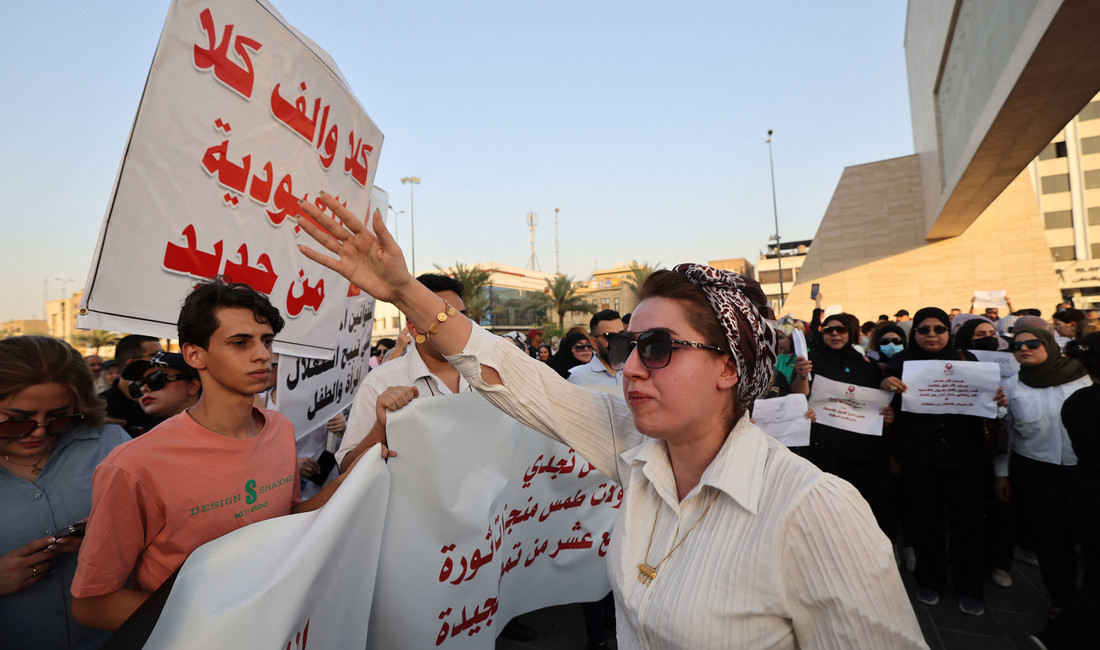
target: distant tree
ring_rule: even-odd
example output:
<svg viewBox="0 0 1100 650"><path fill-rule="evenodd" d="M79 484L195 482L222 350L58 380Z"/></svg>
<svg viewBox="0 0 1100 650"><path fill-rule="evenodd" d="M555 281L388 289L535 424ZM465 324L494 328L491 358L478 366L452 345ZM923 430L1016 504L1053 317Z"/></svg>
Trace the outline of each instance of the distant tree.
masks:
<svg viewBox="0 0 1100 650"><path fill-rule="evenodd" d="M479 265L465 265L457 262L449 271L435 264L436 268L463 283L464 289L463 301L466 307L468 317L479 324L488 311L489 303L489 297L484 289L490 285L491 271L483 268Z"/></svg>
<svg viewBox="0 0 1100 650"><path fill-rule="evenodd" d="M535 295L541 295L541 301L544 309L549 309L558 315L558 328L564 328L564 316L567 312L576 313L591 313L596 311L596 306L586 302L577 293L578 287L572 276L558 275L551 279L546 280L547 288L545 293Z"/></svg>
<svg viewBox="0 0 1100 650"><path fill-rule="evenodd" d="M98 354L101 347L107 346L117 342L118 336L112 332L100 330L87 330L89 331L79 332L73 335L74 343L85 348L94 348L93 354Z"/></svg>
<svg viewBox="0 0 1100 650"><path fill-rule="evenodd" d="M631 274L627 277L622 279L622 283L630 288L636 295L646 278L659 268L659 266L652 266L647 262L639 264L635 261L631 261L628 265L628 269Z"/></svg>

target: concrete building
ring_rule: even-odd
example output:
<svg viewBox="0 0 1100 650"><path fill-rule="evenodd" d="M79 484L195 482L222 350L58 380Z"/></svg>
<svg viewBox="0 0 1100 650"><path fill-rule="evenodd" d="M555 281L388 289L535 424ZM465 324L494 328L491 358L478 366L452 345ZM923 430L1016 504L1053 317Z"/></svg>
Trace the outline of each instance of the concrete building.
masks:
<svg viewBox="0 0 1100 650"><path fill-rule="evenodd" d="M42 319L21 319L0 323L0 338L25 335L42 335L48 333L48 328L47 321Z"/></svg>
<svg viewBox="0 0 1100 650"><path fill-rule="evenodd" d="M1072 299L1077 307L1096 308L1100 303L1100 94L1068 123L1028 166L1033 184L1038 190L1037 199L1062 299Z"/></svg>
<svg viewBox="0 0 1100 650"><path fill-rule="evenodd" d="M72 344L74 334L78 331L76 327L76 319L83 290L74 293L69 298L50 301L46 302L46 311L47 333L51 336L62 339Z"/></svg>
<svg viewBox="0 0 1100 650"><path fill-rule="evenodd" d="M1100 144L1092 123L1095 108L1089 106L1100 88L1100 3L1093 0L1033 0L1025 2L981 2L962 0L918 0L909 3L905 40L915 155L846 168L782 313L810 315L809 284L819 281L825 301L867 319L879 313L932 305L967 310L973 290L1006 289L1015 308L1036 307L1048 315L1065 290L1091 303L1093 285L1100 287L1100 264L1092 263L1092 229L1088 208L1100 205L1100 155L1089 154Z"/></svg>
<svg viewBox="0 0 1100 650"><path fill-rule="evenodd" d="M525 331L551 319L548 314L529 309L526 304L531 293L546 291L546 280L552 280L554 274L492 262L473 264L490 271L490 284L484 288L487 312L479 324L493 331L506 332L516 330ZM377 300L375 310L375 317L372 333L372 341L387 337L396 338L405 321L404 316L392 304ZM450 269L437 271L446 274Z"/></svg>
<svg viewBox="0 0 1100 650"><path fill-rule="evenodd" d="M779 246L772 245L760 256L755 268L755 279L760 283L763 290L777 314L781 306L792 290L810 249L812 240L782 242Z"/></svg>

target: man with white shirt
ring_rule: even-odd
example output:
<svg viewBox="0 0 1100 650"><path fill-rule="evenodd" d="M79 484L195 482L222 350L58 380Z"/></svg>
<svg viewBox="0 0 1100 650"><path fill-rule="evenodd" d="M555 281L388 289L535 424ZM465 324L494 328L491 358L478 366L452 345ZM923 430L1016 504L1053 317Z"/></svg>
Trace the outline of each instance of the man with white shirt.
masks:
<svg viewBox="0 0 1100 650"><path fill-rule="evenodd" d="M346 470L356 458L376 443L385 440L385 421L379 419L377 410L394 411L416 396L424 397L454 394L470 390L468 383L434 346L429 338L421 343L410 343L407 353L380 365L368 374L358 390L339 450L335 454L342 472ZM459 280L440 274L422 274L416 279L443 299L457 311L465 314L465 306L461 296L465 288ZM422 335L410 321L407 328L414 338Z"/></svg>
<svg viewBox="0 0 1100 650"><path fill-rule="evenodd" d="M568 379L571 383L581 385L622 385L621 373L613 370L608 360L608 337L625 331L626 327L617 311L608 309L595 313L590 322L590 340L596 351L589 363L572 368Z"/></svg>

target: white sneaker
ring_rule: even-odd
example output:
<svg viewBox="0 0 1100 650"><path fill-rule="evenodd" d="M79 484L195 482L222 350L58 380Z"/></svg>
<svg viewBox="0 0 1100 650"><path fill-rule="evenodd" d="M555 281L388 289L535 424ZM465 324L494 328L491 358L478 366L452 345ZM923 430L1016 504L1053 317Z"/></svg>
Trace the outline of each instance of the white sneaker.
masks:
<svg viewBox="0 0 1100 650"><path fill-rule="evenodd" d="M995 569L992 571L991 578L992 582L998 586L1003 587L1009 587L1014 583L1009 572L1002 569Z"/></svg>

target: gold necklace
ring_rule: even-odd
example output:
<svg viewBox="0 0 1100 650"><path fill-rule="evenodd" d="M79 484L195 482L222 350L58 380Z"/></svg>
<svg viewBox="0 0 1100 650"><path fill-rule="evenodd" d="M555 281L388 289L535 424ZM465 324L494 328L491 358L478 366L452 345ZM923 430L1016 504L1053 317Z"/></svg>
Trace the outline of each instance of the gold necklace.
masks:
<svg viewBox="0 0 1100 650"><path fill-rule="evenodd" d="M8 455L4 455L5 461L11 464L24 467L30 467L32 476L37 477L41 472L43 468L38 465L44 461L45 452L33 463L29 464L20 463L12 460Z"/></svg>
<svg viewBox="0 0 1100 650"><path fill-rule="evenodd" d="M648 564L648 557L652 543L656 525L660 509L660 501L657 507L644 561L638 565L639 573L637 578L640 583L648 587L651 582L657 577L657 570L686 539L705 516L719 496L720 491L712 499L706 508L697 520L664 557L656 565L652 566Z"/></svg>

